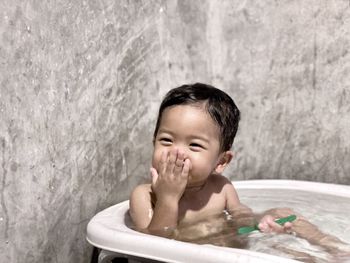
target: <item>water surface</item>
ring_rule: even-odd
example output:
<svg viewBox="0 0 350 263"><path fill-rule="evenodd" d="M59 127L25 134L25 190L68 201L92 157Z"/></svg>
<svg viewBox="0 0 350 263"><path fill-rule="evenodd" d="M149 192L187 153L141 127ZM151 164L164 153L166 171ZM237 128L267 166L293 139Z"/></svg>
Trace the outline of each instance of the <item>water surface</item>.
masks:
<svg viewBox="0 0 350 263"><path fill-rule="evenodd" d="M237 217L233 217L225 213L218 215L214 215L196 224L179 226L176 238L180 240L202 244L210 243L215 245L248 249L254 251L290 258L306 262L315 262L319 263L330 262L350 262L350 246L338 242L334 249L327 248L311 243L306 239L289 234L267 234L256 231L248 235L235 235L238 228L242 223L251 224L254 220L246 215L241 215ZM303 216L320 230L325 233L338 238L345 243L350 243L350 224L349 220L350 202L349 198L325 194L297 190L259 189L237 189L241 202L249 206L256 213L262 213L272 208L283 207L287 207L293 209L295 213Z"/></svg>

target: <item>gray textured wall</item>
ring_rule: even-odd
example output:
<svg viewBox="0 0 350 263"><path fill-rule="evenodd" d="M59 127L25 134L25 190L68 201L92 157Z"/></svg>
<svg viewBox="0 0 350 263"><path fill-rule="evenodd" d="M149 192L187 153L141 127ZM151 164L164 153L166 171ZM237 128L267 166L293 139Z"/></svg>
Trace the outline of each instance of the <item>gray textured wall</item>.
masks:
<svg viewBox="0 0 350 263"><path fill-rule="evenodd" d="M1 260L5 262L88 262L92 248L85 241L85 225L95 213L104 208L127 198L131 188L147 178L151 149L151 136L158 104L167 89L183 83L200 81L211 83L227 91L234 97L242 112L242 122L234 149L237 153L234 163L226 174L233 179L286 178L350 184L349 140L350 136L350 59L350 10L348 1L335 0L285 1L106 1L27 1L3 0L0 4L0 176L0 248Z"/></svg>

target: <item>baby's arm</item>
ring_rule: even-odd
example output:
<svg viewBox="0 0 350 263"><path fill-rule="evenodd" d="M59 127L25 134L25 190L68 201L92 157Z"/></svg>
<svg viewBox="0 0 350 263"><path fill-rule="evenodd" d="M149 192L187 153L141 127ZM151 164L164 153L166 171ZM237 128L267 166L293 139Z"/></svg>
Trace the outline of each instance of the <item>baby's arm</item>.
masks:
<svg viewBox="0 0 350 263"><path fill-rule="evenodd" d="M152 218L153 213L151 195L151 187L147 183L142 185L138 185L132 192L130 196L129 207L129 213L137 230L146 230Z"/></svg>
<svg viewBox="0 0 350 263"><path fill-rule="evenodd" d="M262 216L254 215L252 210L248 207L241 203L240 202L237 193L232 184L226 185L227 203L227 210L231 211L234 217L238 218L239 221L237 222L239 226L243 222L238 222L241 221L246 221L243 223L254 225L256 219L259 223L259 228L261 232L274 232L279 233L290 232L292 225L289 221L282 226L276 223L275 220L279 218L267 213Z"/></svg>
<svg viewBox="0 0 350 263"><path fill-rule="evenodd" d="M130 214L136 227L151 234L163 236L169 236L172 234L172 230L177 226L178 216L178 204L187 184L189 170L191 165L188 159L184 160L184 154L176 150L169 153L167 152L163 152L161 160L158 166L158 172L155 168L151 168L152 180L151 190L156 198L153 209L151 203L150 190L147 195L146 190L136 188L133 192L130 198Z"/></svg>
<svg viewBox="0 0 350 263"><path fill-rule="evenodd" d="M227 182L224 186L224 190L226 197L226 209L229 211L240 211L243 213L251 213L252 215L252 210L248 207L240 202L238 195L234 187L231 182L227 179L226 178Z"/></svg>

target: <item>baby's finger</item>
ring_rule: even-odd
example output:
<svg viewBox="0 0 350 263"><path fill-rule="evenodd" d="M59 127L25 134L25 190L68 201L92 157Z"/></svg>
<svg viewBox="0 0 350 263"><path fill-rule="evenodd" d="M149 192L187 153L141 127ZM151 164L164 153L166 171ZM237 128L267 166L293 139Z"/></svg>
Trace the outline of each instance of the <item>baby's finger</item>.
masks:
<svg viewBox="0 0 350 263"><path fill-rule="evenodd" d="M183 168L181 174L182 177L188 178L189 172L191 168L191 163L189 159L185 159L183 166Z"/></svg>
<svg viewBox="0 0 350 263"><path fill-rule="evenodd" d="M286 222L284 225L284 231L288 233L289 232L291 232L293 224L290 222Z"/></svg>
<svg viewBox="0 0 350 263"><path fill-rule="evenodd" d="M179 151L177 155L177 157L175 161L175 165L174 170L175 175L180 175L183 169L184 161L184 153L180 151Z"/></svg>
<svg viewBox="0 0 350 263"><path fill-rule="evenodd" d="M270 228L269 230L268 224L264 223L260 223L259 222L258 227L261 232L269 232Z"/></svg>
<svg viewBox="0 0 350 263"><path fill-rule="evenodd" d="M155 185L157 181L158 177L158 174L155 168L151 167L150 170L151 175L152 179L152 185Z"/></svg>
<svg viewBox="0 0 350 263"><path fill-rule="evenodd" d="M168 153L167 151L163 151L161 155L161 157L158 169L159 175L161 176L165 173L167 166Z"/></svg>
<svg viewBox="0 0 350 263"><path fill-rule="evenodd" d="M179 150L175 149L171 151L170 151L167 165L166 172L168 174L172 174L174 170L178 151Z"/></svg>
<svg viewBox="0 0 350 263"><path fill-rule="evenodd" d="M268 220L267 222L269 226L269 228L273 231L278 233L282 233L285 232L284 227L280 225L273 220Z"/></svg>

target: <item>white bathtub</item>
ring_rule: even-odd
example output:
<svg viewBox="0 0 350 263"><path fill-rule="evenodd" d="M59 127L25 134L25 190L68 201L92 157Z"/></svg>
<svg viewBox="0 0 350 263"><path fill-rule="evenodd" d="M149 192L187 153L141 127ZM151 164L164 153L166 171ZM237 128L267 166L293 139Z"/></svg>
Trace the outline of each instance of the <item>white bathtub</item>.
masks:
<svg viewBox="0 0 350 263"><path fill-rule="evenodd" d="M226 248L210 245L200 245L188 243L145 234L134 231L127 226L129 218L127 214L129 206L128 200L103 210L92 218L87 227L87 239L90 244L98 248L102 249L103 252L100 257L100 262L106 261L106 259L116 255L124 255L128 257L135 257L166 262L219 262L223 263L228 262L277 262L281 263L286 262L299 262L294 260L290 259L242 249ZM239 194L241 201L256 210L261 210L281 206L288 206L293 205L293 200L298 200L298 194L308 197L315 195L318 201L321 194L333 198L346 198L350 200L350 186L301 181L281 180L255 180L253 181L238 181L233 183ZM267 192L269 196L276 196L276 201L262 206L258 204L261 196L266 195ZM283 191L292 193L288 197L292 202L285 204L284 199L277 196ZM321 209L327 209L323 204L316 201L319 207L312 205L312 209L318 209L319 214L328 214ZM338 229L338 233L345 232L344 225ZM311 211L310 215L314 215L315 211ZM331 226L333 230L338 226ZM244 197L249 194L251 197ZM318 217L313 217L317 221ZM346 230L349 234L350 229ZM336 206L331 209L337 209Z"/></svg>

